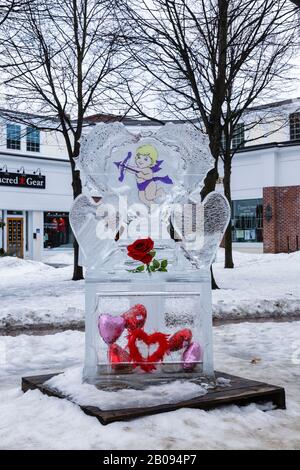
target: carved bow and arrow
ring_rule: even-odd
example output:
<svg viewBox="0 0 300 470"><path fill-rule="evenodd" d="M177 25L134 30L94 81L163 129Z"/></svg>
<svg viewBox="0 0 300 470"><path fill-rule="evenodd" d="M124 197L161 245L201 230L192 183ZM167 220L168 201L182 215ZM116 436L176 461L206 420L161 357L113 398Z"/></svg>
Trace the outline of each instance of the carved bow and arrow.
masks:
<svg viewBox="0 0 300 470"><path fill-rule="evenodd" d="M128 165L127 164L131 157L132 157L132 153L130 150L127 155L123 161L114 162L114 163L120 171L120 174L118 179L121 183L124 179L126 170L129 170L135 173L139 173L139 171L132 167ZM154 173L158 172L161 168L161 164L163 163L163 160L158 160L155 165L151 167L153 173Z"/></svg>

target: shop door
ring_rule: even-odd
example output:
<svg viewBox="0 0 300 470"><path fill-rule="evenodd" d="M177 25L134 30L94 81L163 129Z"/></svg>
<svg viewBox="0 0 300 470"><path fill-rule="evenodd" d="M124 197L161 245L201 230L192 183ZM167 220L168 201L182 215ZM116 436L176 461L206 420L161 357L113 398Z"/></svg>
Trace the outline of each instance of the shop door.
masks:
<svg viewBox="0 0 300 470"><path fill-rule="evenodd" d="M23 218L7 218L7 253L11 256L16 256L22 259L24 255L23 250Z"/></svg>

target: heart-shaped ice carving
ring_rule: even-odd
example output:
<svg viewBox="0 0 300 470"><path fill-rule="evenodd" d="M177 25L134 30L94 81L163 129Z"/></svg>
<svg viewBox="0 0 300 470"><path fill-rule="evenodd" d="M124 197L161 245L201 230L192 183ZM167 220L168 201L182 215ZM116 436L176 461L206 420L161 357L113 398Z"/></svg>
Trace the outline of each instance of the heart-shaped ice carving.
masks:
<svg viewBox="0 0 300 470"><path fill-rule="evenodd" d="M85 195L81 195L74 201L70 216L70 222L83 254L83 264L89 268L93 267L94 271L120 269L126 262L126 256L120 248L118 234L131 225L138 226L141 221L150 221L147 204L141 204L146 195L140 194L147 191L153 199L153 203L162 208L164 213L171 214L172 224L181 241L182 254L197 268L208 267L213 260L230 217L230 208L224 196L216 192L211 193L200 203L200 193L204 178L215 162L209 150L208 137L189 124L168 124L153 132L132 134L120 123L96 125L82 141L81 151L76 163L83 177ZM191 226L183 229L177 222L173 203L193 205L194 212L199 215L200 225L193 235L193 220ZM136 156L140 146L149 147L149 145L156 148L157 155L147 167L147 181L144 181L137 166ZM127 209L125 215L118 219L120 196L127 196ZM138 216L133 209L137 202L145 208L146 214ZM105 213L98 209L107 204L112 207L112 212ZM90 196L102 196L101 204L96 205ZM115 161L121 161L122 179L119 174L120 168L116 166ZM125 247L130 234L121 239ZM163 217L162 225L168 225L168 221ZM142 237L150 236L155 239L150 232ZM110 237L105 235L110 233L108 228L112 227ZM127 155L132 155L129 160L123 157Z"/></svg>
<svg viewBox="0 0 300 470"><path fill-rule="evenodd" d="M119 248L115 240L121 229L121 221L112 214L110 215L105 212L100 210L103 201L95 202L93 198L83 193L74 200L70 213L70 220L73 232L80 246L83 259L80 260L82 265L96 269L108 265L112 266L119 261ZM98 232L110 226L114 228L112 236L108 234L103 236ZM113 207L117 204L117 200L109 201ZM110 222L110 216L112 219Z"/></svg>
<svg viewBox="0 0 300 470"><path fill-rule="evenodd" d="M194 210L185 215L185 223L183 226L181 214L176 214L176 205L172 215L172 222L177 238L181 240L181 247L188 259L199 269L205 267L210 266L214 259L217 250L221 241L230 218L230 207L226 198L221 194L217 192L211 192L206 197L202 203L194 204ZM186 220L189 215L192 220Z"/></svg>

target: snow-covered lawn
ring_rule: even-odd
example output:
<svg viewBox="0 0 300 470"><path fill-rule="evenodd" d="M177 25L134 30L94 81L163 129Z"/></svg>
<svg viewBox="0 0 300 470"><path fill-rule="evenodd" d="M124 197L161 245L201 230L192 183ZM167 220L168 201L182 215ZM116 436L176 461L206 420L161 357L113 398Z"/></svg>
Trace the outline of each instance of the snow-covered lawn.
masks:
<svg viewBox="0 0 300 470"><path fill-rule="evenodd" d="M216 368L223 371L284 386L287 392L287 410L262 411L260 407L253 404L243 408L233 406L208 412L198 410L184 409L122 423L115 423L104 427L94 418L84 415L77 406L64 400L46 397L37 391L30 391L24 394L20 391L20 377L49 370L54 371L78 365L82 362L84 333L71 331L45 336L0 337L1 356L0 371L0 449L208 449L300 449L300 322L273 323L269 322L231 324L215 327Z"/></svg>
<svg viewBox="0 0 300 470"><path fill-rule="evenodd" d="M63 247L59 247L61 248L49 249L44 249L43 253L42 260L45 263L54 264L65 265L69 265L73 263L73 251L72 247L67 248Z"/></svg>
<svg viewBox="0 0 300 470"><path fill-rule="evenodd" d="M43 324L69 324L70 322L83 320L84 314L84 281L74 282L70 280L72 276L72 265L65 267L56 269L43 263L9 257L4 257L0 259L0 328L8 326Z"/></svg>
<svg viewBox="0 0 300 470"><path fill-rule="evenodd" d="M70 282L72 274L72 251L47 251L44 256L45 262L61 264L70 263L65 267L56 269L52 266L42 263L8 257L0 258L0 329L6 326L43 324L60 324L64 325L82 320L84 315L84 282ZM237 318L277 317L292 315L300 315L300 252L288 254L276 254L234 253L236 267L232 270L224 270L223 265L224 250L219 249L217 261L214 265L215 276L221 289L213 292L213 311L216 318L230 319Z"/></svg>
<svg viewBox="0 0 300 470"><path fill-rule="evenodd" d="M214 265L214 271L220 290L213 292L213 306L214 316L218 318L259 317L276 317L292 315L300 315L300 251L288 254L284 253L276 254L262 254L234 252L235 269L224 269L224 250L219 249L217 261Z"/></svg>

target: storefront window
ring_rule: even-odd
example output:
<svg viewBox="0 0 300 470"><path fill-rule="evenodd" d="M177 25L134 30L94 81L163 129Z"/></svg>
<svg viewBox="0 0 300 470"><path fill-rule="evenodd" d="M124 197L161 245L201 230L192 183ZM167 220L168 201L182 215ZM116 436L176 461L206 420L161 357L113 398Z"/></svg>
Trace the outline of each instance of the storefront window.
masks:
<svg viewBox="0 0 300 470"><path fill-rule="evenodd" d="M44 248L53 248L58 247L62 245L67 245L72 242L71 237L69 221L69 214L64 212L45 212L44 215Z"/></svg>
<svg viewBox="0 0 300 470"><path fill-rule="evenodd" d="M232 202L232 229L233 241L238 242L263 242L263 203L262 199L250 199L248 200L240 200Z"/></svg>

